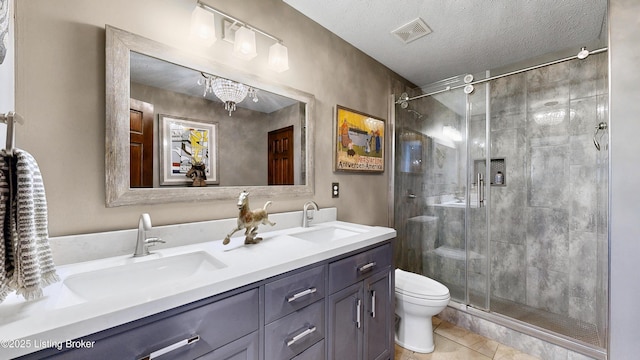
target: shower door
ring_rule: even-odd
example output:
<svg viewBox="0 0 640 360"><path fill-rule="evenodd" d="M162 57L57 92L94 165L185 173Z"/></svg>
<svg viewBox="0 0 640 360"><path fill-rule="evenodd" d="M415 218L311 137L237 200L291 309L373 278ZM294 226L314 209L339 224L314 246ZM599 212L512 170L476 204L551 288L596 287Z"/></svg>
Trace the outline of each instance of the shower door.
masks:
<svg viewBox="0 0 640 360"><path fill-rule="evenodd" d="M606 54L595 54L585 59L555 63L493 78L469 88L457 77L420 89L428 95L397 103L395 115L396 131L394 191L394 225L398 233L396 264L400 267L435 279L448 287L453 301L500 315L499 319L507 319L547 330L555 337L598 349L606 345L607 326L608 228L608 99Z"/></svg>
<svg viewBox="0 0 640 360"><path fill-rule="evenodd" d="M394 190L395 227L400 241L396 242L396 263L400 268L425 275L447 286L454 301L488 310L487 215L489 176L487 163L486 98L483 84L468 95L463 89L448 91L396 106L396 138Z"/></svg>

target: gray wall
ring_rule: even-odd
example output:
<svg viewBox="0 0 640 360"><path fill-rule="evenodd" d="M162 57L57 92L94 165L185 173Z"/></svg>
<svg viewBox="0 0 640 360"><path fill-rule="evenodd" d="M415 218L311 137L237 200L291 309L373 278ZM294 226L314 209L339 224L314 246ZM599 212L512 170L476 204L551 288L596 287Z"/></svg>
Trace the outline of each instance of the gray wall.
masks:
<svg viewBox="0 0 640 360"><path fill-rule="evenodd" d="M0 113L5 113L9 111L15 111L15 90L14 60L15 54L14 48L13 25L13 0L9 0L9 33L7 53L3 62L0 66ZM5 138L6 126L3 122L0 126L0 148L5 148Z"/></svg>
<svg viewBox="0 0 640 360"><path fill-rule="evenodd" d="M316 105L313 120L316 126L315 194L312 198L322 207L337 206L340 220L375 225L387 225L388 168L384 174L366 175L333 172L333 121L336 103L384 119L388 117L388 96L398 86L406 82L383 66L279 0L250 0L240 1L206 0L208 4L283 39L289 51L290 69L282 74L267 70L266 49L258 46L259 56L249 62L240 61L232 56L232 45L220 39L208 49L195 48L187 42L191 14L196 0L56 0L30 0L17 2L16 110L26 117L26 124L17 130L17 145L34 155L40 166L46 186L49 211L49 229L52 236L129 228L134 228L140 213L149 212L155 224L161 225L237 216L235 200L105 208L104 169L105 125L105 25L108 24L185 51L193 52L237 69L315 95ZM307 199L279 198L273 199L272 212L300 210ZM340 199L331 199L331 182L339 182L341 187ZM256 205L267 199L254 199Z"/></svg>
<svg viewBox="0 0 640 360"><path fill-rule="evenodd" d="M635 359L638 355L638 339L640 339L640 324L638 312L638 300L640 296L640 282L638 278L638 270L640 247L640 168L638 157L640 153L640 123L639 119L640 109L640 73L637 68L640 61L640 43L637 38L640 33L640 23L637 18L640 13L640 3L636 0L610 0L610 61L611 173L610 274L611 278L610 289L610 359L615 360Z"/></svg>

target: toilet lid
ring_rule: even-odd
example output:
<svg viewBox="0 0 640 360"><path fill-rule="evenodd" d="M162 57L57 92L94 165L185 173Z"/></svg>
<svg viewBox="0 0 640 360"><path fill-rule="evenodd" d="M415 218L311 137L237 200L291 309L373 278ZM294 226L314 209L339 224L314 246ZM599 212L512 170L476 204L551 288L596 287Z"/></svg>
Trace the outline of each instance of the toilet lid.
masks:
<svg viewBox="0 0 640 360"><path fill-rule="evenodd" d="M424 276L399 269L395 269L395 291L408 296L426 299L445 299L449 297L449 291L447 287L440 283L434 280Z"/></svg>

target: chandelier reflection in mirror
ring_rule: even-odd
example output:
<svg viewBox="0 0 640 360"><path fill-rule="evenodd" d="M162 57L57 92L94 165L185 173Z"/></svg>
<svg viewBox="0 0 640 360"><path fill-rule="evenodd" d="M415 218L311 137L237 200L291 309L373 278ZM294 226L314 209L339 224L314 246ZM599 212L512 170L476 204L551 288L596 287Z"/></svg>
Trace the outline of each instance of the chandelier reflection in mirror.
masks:
<svg viewBox="0 0 640 360"><path fill-rule="evenodd" d="M225 108L229 113L229 117L233 111L236 111L236 105L244 100L247 96L255 102L259 102L257 95L258 90L255 88L244 84L220 77L205 73L201 73L203 78L198 80L198 85L204 85L204 91L203 96L206 97L207 93L214 93L224 104Z"/></svg>

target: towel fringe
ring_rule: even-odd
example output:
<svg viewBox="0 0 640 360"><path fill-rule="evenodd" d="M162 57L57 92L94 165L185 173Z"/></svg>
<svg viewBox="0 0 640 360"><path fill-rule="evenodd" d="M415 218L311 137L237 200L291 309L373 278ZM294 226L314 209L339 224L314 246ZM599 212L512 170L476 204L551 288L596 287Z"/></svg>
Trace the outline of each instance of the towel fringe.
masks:
<svg viewBox="0 0 640 360"><path fill-rule="evenodd" d="M9 289L8 285L2 288L0 292L0 303L6 299L9 294L13 291L13 289Z"/></svg>
<svg viewBox="0 0 640 360"><path fill-rule="evenodd" d="M43 274L38 284L32 287L16 286L16 282L14 281L11 282L9 287L15 290L16 294L24 297L26 301L35 300L40 298L44 296L43 288L56 282L60 281L59 276L54 272L50 272L46 274Z"/></svg>

